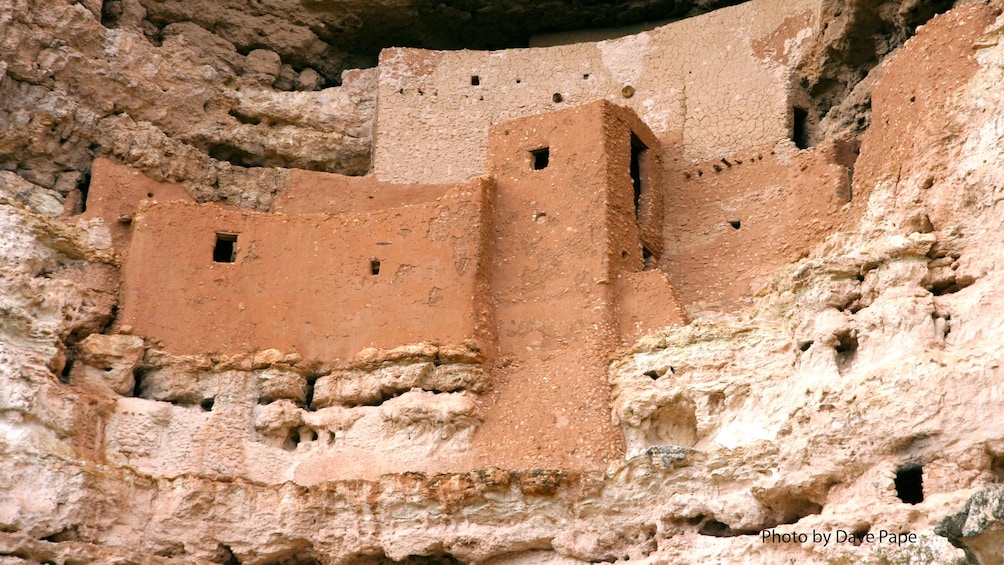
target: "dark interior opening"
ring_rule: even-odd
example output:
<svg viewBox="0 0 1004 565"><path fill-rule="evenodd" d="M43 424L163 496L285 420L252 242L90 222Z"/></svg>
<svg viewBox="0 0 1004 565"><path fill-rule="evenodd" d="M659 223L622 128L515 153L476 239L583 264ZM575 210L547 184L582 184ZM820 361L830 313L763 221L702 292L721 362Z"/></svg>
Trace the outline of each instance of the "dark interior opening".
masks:
<svg viewBox="0 0 1004 565"><path fill-rule="evenodd" d="M793 110L793 130L792 139L800 150L810 148L808 126L808 112L801 108L795 107Z"/></svg>
<svg viewBox="0 0 1004 565"><path fill-rule="evenodd" d="M472 75L471 78L471 85L475 86L479 86L480 84L480 77L476 75Z"/></svg>
<svg viewBox="0 0 1004 565"><path fill-rule="evenodd" d="M634 204L636 219L640 219L640 210L642 193L644 189L642 175L642 160L645 153L648 149L640 139L633 132L631 135L631 147L630 174L633 182L634 200Z"/></svg>
<svg viewBox="0 0 1004 565"><path fill-rule="evenodd" d="M549 147L543 148L531 151L532 159L532 165L534 170L541 170L545 168L549 165Z"/></svg>
<svg viewBox="0 0 1004 565"><path fill-rule="evenodd" d="M646 246L642 246L643 270L650 270L656 267L656 260L652 251Z"/></svg>
<svg viewBox="0 0 1004 565"><path fill-rule="evenodd" d="M236 248L237 234L216 233L216 242L213 253L213 261L220 263L231 263L235 262L236 256Z"/></svg>
<svg viewBox="0 0 1004 565"><path fill-rule="evenodd" d="M913 504L918 504L924 500L923 489L922 470L922 466L917 465L902 468L897 471L894 482L898 498L904 503Z"/></svg>
<svg viewBox="0 0 1004 565"><path fill-rule="evenodd" d="M370 259L370 271L372 275L378 275L380 271L381 263L380 259L375 258Z"/></svg>
<svg viewBox="0 0 1004 565"><path fill-rule="evenodd" d="M218 546L215 556L210 560L221 565L241 565L241 563L232 551L230 547L221 543Z"/></svg>
<svg viewBox="0 0 1004 565"><path fill-rule="evenodd" d="M89 194L89 188L91 177L90 171L88 170L83 172L82 176L78 182L77 187L80 193L81 200L79 212L83 212L86 211L88 194Z"/></svg>
<svg viewBox="0 0 1004 565"><path fill-rule="evenodd" d="M732 229L739 230L741 227L741 220L739 219L732 219L728 221L728 222Z"/></svg>
<svg viewBox="0 0 1004 565"><path fill-rule="evenodd" d="M73 358L68 351L66 360L63 368L58 379L62 384L68 384L70 381L70 376L73 368L74 362Z"/></svg>
<svg viewBox="0 0 1004 565"><path fill-rule="evenodd" d="M210 411L213 409L215 398L209 398L201 401L200 406L203 411Z"/></svg>

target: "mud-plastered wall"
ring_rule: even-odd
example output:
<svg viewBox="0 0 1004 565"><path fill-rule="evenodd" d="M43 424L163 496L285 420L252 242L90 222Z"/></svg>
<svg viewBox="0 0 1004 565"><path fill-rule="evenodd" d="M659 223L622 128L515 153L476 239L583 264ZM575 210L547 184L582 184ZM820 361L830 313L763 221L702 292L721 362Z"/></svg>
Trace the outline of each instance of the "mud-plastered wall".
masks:
<svg viewBox="0 0 1004 565"><path fill-rule="evenodd" d="M124 270L123 299L118 323L131 326L134 332L159 340L169 352L186 354L208 352L238 353L269 348L299 352L305 359L347 360L366 347L390 348L420 341L457 342L478 337L485 314L478 281L482 260L480 234L487 180L456 187L437 201L368 213L337 215L315 214L260 214L226 209L214 204L162 203L145 208L136 216L131 248Z"/></svg>
<svg viewBox="0 0 1004 565"><path fill-rule="evenodd" d="M725 155L754 146L773 143L790 135L792 110L789 106L790 69L814 33L820 4L815 0L757 0L634 35L601 42L491 52L388 49L381 54L372 171L383 180L439 183L464 181L485 170L489 126L503 121L605 99L633 108L669 151L699 160Z"/></svg>

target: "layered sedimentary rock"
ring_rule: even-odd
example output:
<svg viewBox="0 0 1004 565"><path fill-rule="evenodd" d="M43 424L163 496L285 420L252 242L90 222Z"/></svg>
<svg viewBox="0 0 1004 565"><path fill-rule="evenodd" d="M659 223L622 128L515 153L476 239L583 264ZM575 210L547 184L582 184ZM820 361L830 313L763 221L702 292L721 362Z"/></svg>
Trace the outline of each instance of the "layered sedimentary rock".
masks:
<svg viewBox="0 0 1004 565"><path fill-rule="evenodd" d="M132 212L115 213L117 227L95 214L72 215L96 153L136 166L157 180L180 181L192 199L227 201L264 211L290 204L274 197L300 172L248 165L303 166L341 172L365 172L376 76L363 70L336 88L287 92L272 88L285 72L273 53L239 53L200 27L181 23L156 47L126 25L136 5L98 7L75 4L50 10L10 4L2 34L0 229L0 563L376 563L787 562L833 563L952 562L967 552L984 563L998 562L999 494L991 485L1004 480L1000 401L1000 218L1004 52L998 4L968 3L932 20L869 75L870 100L859 90L842 100L814 98L845 114L821 112L819 139L864 133L847 188L846 220L813 231L802 252L757 275L741 292L717 291L710 300L696 281L680 290L694 322L646 336L616 352L610 361L611 419L624 435L626 457L605 470L484 468L450 473L422 463L447 456L480 426L476 404L489 387L474 351L428 344L365 353L339 368L310 362L293 350L178 353L115 321L120 292L116 238ZM813 186L796 171L835 146L782 140L772 147L780 167L769 184L808 192ZM805 71L827 94L850 88L854 57L827 64L824 32L815 73ZM688 162L708 191L742 182L743 165ZM926 7L888 5L897 16L872 21L908 20ZM827 4L822 22L858 30ZM415 472L377 476L404 463ZM327 480L331 468L343 469L345 480ZM331 445L355 455L331 459Z"/></svg>

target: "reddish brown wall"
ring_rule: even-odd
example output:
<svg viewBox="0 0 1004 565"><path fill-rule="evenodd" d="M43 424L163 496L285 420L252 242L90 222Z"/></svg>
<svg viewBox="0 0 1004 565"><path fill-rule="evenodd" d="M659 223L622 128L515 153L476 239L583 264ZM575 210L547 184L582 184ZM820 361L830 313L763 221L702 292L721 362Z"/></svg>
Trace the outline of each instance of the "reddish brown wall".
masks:
<svg viewBox="0 0 1004 565"><path fill-rule="evenodd" d="M187 353L212 351L239 352L268 348L298 351L308 359L347 360L364 347L390 347L422 341L454 342L484 336L486 319L484 290L479 286L484 255L481 240L489 181L480 181L453 188L438 201L377 212L334 216L309 214L290 216L231 211L212 204L167 203L143 209L136 217L131 253L124 270L124 291L119 323L131 325L134 332L160 339L171 352ZM217 232L238 234L235 263L214 263L213 252ZM380 260L379 275L370 273L373 258Z"/></svg>
<svg viewBox="0 0 1004 565"><path fill-rule="evenodd" d="M710 161L670 172L666 181L665 247L661 265L673 281L684 303L690 306L735 308L741 305L743 298L750 297L782 266L797 261L827 236L860 217L862 197L856 194L849 205L850 181L848 169L836 162L840 159L834 146L822 146L803 151L781 146L776 150L769 147L745 152L723 160ZM737 230L729 224L733 221L740 222Z"/></svg>
<svg viewBox="0 0 1004 565"><path fill-rule="evenodd" d="M373 176L353 177L321 172L291 169L289 182L272 202L272 211L290 214L321 213L334 214L362 213L430 202L443 195L455 185L399 184L380 181Z"/></svg>
<svg viewBox="0 0 1004 565"><path fill-rule="evenodd" d="M485 405L484 423L474 435L478 463L517 466L600 468L624 455L623 437L610 421L607 367L612 350L620 343L616 279L620 274L642 270L641 228L635 217L633 185L630 174L630 138L633 129L657 155L658 142L648 129L630 113L604 101L568 110L516 120L492 128L489 138L489 168L497 183L493 269L490 287L498 323L497 340L498 354L493 363L495 397ZM659 233L657 188L654 184L645 196L647 212L641 221L649 234ZM662 326L680 322L676 303L653 308L666 314ZM531 151L548 147L549 165L534 171Z"/></svg>
<svg viewBox="0 0 1004 565"><path fill-rule="evenodd" d="M181 185L174 183L158 182L144 175L136 169L100 157L92 163L91 176L86 203L85 217L103 218L111 231L114 245L120 253L128 249L132 218L143 200L165 202L178 200L188 202L194 201Z"/></svg>

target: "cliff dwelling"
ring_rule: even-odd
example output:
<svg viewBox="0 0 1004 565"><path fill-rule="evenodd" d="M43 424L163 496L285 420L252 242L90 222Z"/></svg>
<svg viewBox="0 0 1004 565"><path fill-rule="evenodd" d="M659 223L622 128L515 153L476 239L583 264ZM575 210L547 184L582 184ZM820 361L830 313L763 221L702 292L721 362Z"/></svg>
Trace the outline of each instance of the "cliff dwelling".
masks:
<svg viewBox="0 0 1004 565"><path fill-rule="evenodd" d="M1004 21L1002 1L814 0L579 2L564 15L560 3L528 0L204 3L175 0L53 0L0 7L0 564L294 565L684 563L947 563L1000 561L1000 520L991 516L1004 498L1004 399L1002 193L1004 185Z"/></svg>
<svg viewBox="0 0 1004 565"><path fill-rule="evenodd" d="M468 468L481 465L602 468L626 455L623 436L609 418L608 358L652 331L688 323L687 305L716 303L726 310L742 303L777 266L790 262L855 212L848 206L849 174L834 145L807 153L807 117L787 67L792 51L811 38L820 6L808 0L786 0L782 6L754 1L622 39L491 53L387 49L379 63L372 174L360 178L295 169L267 211L251 211L220 202L198 204L178 185L160 184L102 158L93 165L86 217L104 218L123 257L121 302L115 324L177 355L237 355L272 350L294 354L316 370L307 391L292 396L308 410L373 405L421 391L454 400L466 423L462 441L409 457L370 464L370 472ZM359 468L320 462L364 450L349 445L312 459L299 481L355 475ZM412 374L366 392L350 392L363 365ZM739 52L711 30L740 21L758 51ZM417 346L434 348L427 358L362 362L363 357ZM281 445L319 437L317 431L283 426ZM151 371L136 384L139 396L155 395L159 373ZM693 34L708 38L700 52L686 47ZM468 375L444 388L450 370Z"/></svg>

